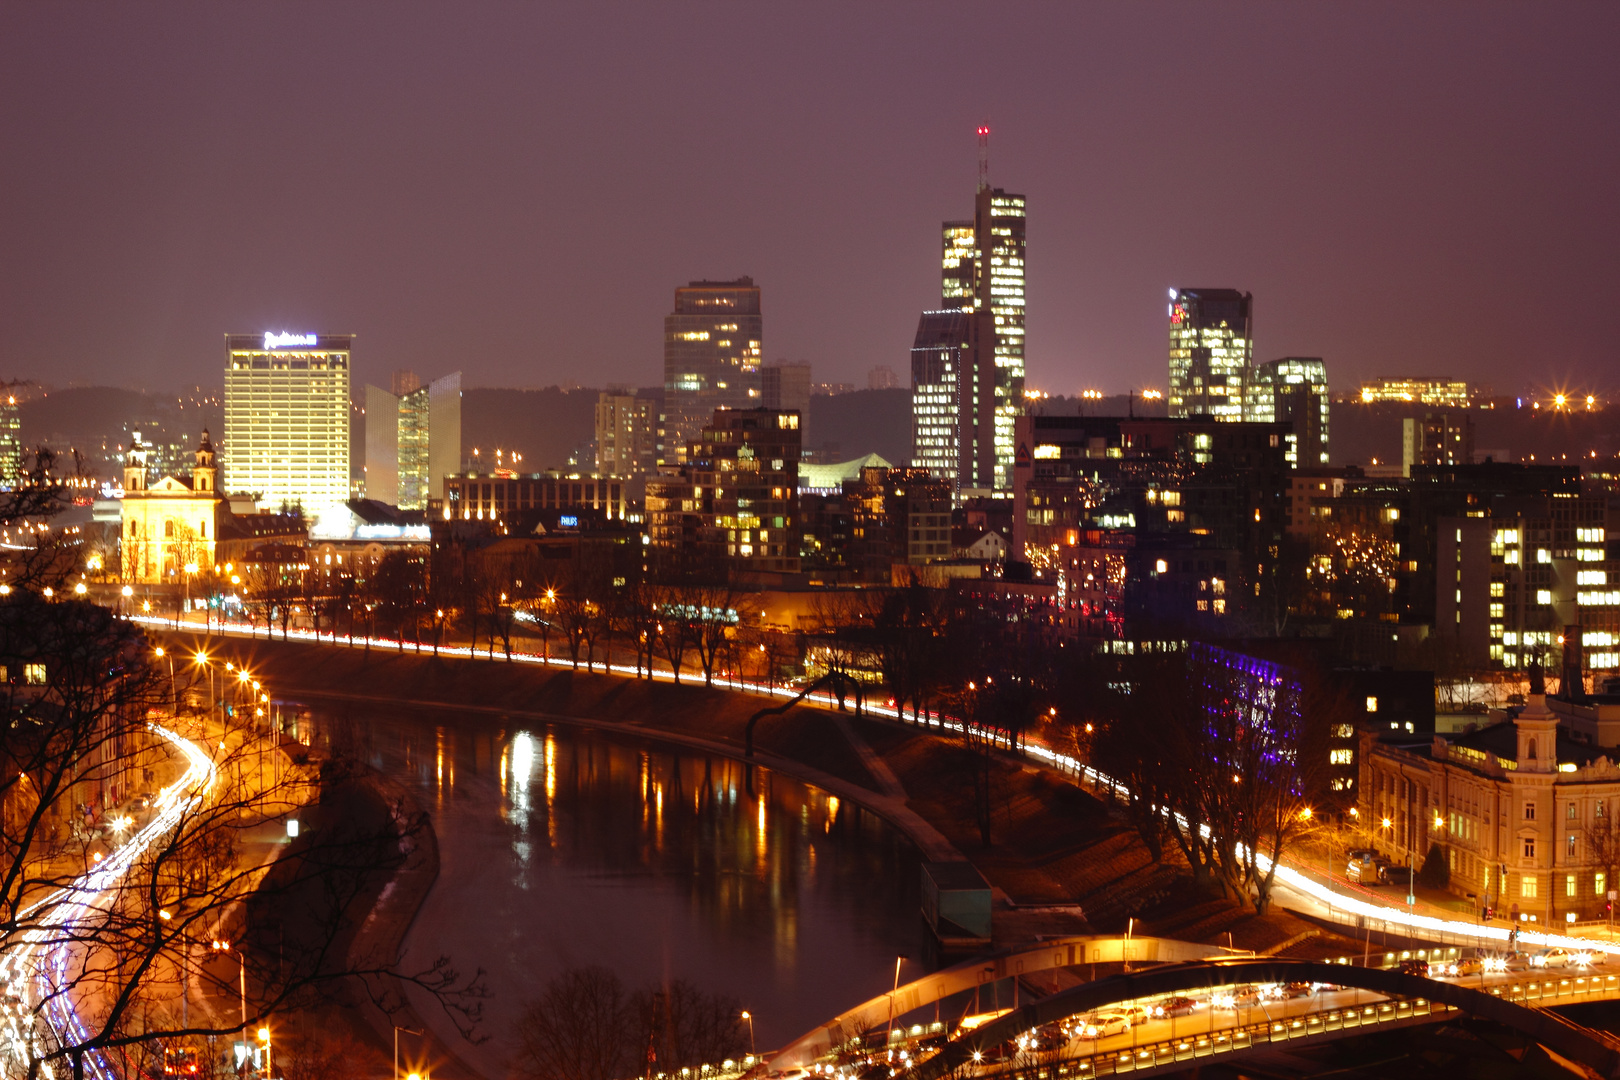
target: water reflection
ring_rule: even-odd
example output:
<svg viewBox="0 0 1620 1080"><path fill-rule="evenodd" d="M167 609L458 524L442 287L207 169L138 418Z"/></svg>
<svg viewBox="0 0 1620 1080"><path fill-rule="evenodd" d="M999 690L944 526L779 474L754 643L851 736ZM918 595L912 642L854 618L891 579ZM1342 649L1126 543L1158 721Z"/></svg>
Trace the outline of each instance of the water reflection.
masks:
<svg viewBox="0 0 1620 1080"><path fill-rule="evenodd" d="M491 1045L469 1052L469 1060L498 1076L518 1009L554 973L571 964L602 963L633 983L678 976L734 994L754 1014L761 1047L783 1042L852 1003L888 988L896 954L922 955L915 852L903 838L872 815L798 781L725 758L629 742L566 726L522 726L490 718L358 709L301 711L314 745L348 750L419 791L441 839L441 876L407 939L407 956L420 960L448 950L463 967L485 966L498 995L490 1010Z"/></svg>

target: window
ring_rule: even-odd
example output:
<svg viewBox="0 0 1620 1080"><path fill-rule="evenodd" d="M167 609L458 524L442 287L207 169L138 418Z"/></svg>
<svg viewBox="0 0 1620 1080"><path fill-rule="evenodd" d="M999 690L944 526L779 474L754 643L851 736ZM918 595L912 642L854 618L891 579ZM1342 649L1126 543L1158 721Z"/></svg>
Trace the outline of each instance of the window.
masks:
<svg viewBox="0 0 1620 1080"><path fill-rule="evenodd" d="M1376 713L1378 710L1378 698L1375 696L1367 696L1365 704L1367 713Z"/></svg>
<svg viewBox="0 0 1620 1080"><path fill-rule="evenodd" d="M1602 819L1605 815L1605 805L1601 800L1595 804L1595 818Z"/></svg>
<svg viewBox="0 0 1620 1080"><path fill-rule="evenodd" d="M47 671L45 663L25 663L24 668L24 682L29 685L44 685L47 681Z"/></svg>
<svg viewBox="0 0 1620 1080"><path fill-rule="evenodd" d="M1535 856L1535 838L1524 838L1523 843L1523 857L1527 859L1533 859Z"/></svg>
<svg viewBox="0 0 1620 1080"><path fill-rule="evenodd" d="M1566 897L1572 898L1576 896L1576 875L1570 874L1566 876Z"/></svg>
<svg viewBox="0 0 1620 1080"><path fill-rule="evenodd" d="M1354 738L1354 726L1351 724L1338 724L1333 726L1332 731L1332 736L1336 738Z"/></svg>
<svg viewBox="0 0 1620 1080"><path fill-rule="evenodd" d="M1536 819L1535 805L1534 802L1526 802L1524 805L1524 820L1531 821ZM1535 757L1532 753L1531 758Z"/></svg>
<svg viewBox="0 0 1620 1080"><path fill-rule="evenodd" d="M1330 764L1337 765L1349 765L1354 763L1353 758L1354 751L1350 749L1347 748L1343 749L1330 749Z"/></svg>
<svg viewBox="0 0 1620 1080"><path fill-rule="evenodd" d="M1572 834L1567 836L1566 841L1566 855L1572 859L1576 856L1577 850L1577 837Z"/></svg>
<svg viewBox="0 0 1620 1080"><path fill-rule="evenodd" d="M1601 871L1594 874L1594 894L1601 897L1606 893L1606 873Z"/></svg>
<svg viewBox="0 0 1620 1080"><path fill-rule="evenodd" d="M1521 898L1528 899L1535 899L1537 895L1537 882L1535 876L1526 876L1521 879Z"/></svg>
<svg viewBox="0 0 1620 1080"><path fill-rule="evenodd" d="M1570 802L1567 807L1567 820L1577 820L1577 804L1574 802Z"/></svg>

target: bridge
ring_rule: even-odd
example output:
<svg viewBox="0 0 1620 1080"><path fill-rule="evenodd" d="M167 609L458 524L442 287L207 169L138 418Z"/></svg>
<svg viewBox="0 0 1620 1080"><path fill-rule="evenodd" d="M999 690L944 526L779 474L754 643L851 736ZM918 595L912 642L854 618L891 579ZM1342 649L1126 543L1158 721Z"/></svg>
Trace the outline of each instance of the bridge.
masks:
<svg viewBox="0 0 1620 1080"><path fill-rule="evenodd" d="M1191 1069L1209 1059L1246 1058L1391 1029L1474 1017L1507 1027L1596 1075L1620 1078L1620 1041L1549 1011L1548 1006L1620 998L1620 974L1587 965L1436 979L1350 964L1248 956L1170 939L1062 938L958 965L863 1003L783 1048L769 1062L770 1072L808 1068L836 1075L874 1053L861 1033L891 1027L877 1053L904 1070L900 1080L934 1080L953 1076L1004 1077L1008 1080L1079 1080L1127 1073L1144 1076ZM1091 962L1120 964L1127 956L1153 966L1109 976L983 1015L984 1022L950 1031L940 1024L905 1026L898 1018L956 993L1003 978ZM1117 1032L1110 1027L1088 1035L1082 1022L1111 1011L1127 1015L1136 1010L1136 1022ZM1040 1030L1044 1043L1029 1038Z"/></svg>

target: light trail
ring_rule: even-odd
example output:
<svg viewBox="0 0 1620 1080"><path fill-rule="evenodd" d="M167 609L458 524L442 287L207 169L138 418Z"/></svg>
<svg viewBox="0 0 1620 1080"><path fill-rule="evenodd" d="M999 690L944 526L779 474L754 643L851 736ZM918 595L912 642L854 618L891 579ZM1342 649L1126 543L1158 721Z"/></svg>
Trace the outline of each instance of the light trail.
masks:
<svg viewBox="0 0 1620 1080"><path fill-rule="evenodd" d="M154 801L155 812L151 820L101 862L68 885L23 910L23 918L44 911L37 924L0 958L0 984L5 999L0 1009L0 1045L14 1064L24 1069L50 1052L30 1018L42 1014L59 1046L83 1045L91 1036L73 1005L68 967L74 945L83 944L74 931L144 852L178 826L184 814L204 798L215 782L218 770L211 757L192 741L156 722L147 726L186 758L188 766L180 778L160 791ZM88 1051L84 1058L85 1072L98 1080L118 1080L115 1072L100 1051ZM56 1076L48 1062L40 1067L45 1080Z"/></svg>
<svg viewBox="0 0 1620 1080"><path fill-rule="evenodd" d="M1509 928L1419 914L1397 906L1373 903L1317 881L1286 862L1277 868L1276 880L1288 889L1330 907L1416 930L1472 940L1497 947L1507 943ZM1026 737L1022 749L1055 769L1127 796L1130 789L1080 760ZM1557 934L1520 925L1518 939L1523 943L1620 955L1620 942ZM793 687L767 686L735 678L715 678L715 685L788 700L799 696ZM348 639L292 628L290 638L304 642L360 648L366 644L366 638ZM440 646L438 652L443 656L504 660L506 655L498 650ZM511 662L573 668L573 659L512 652ZM417 643L402 640L371 638L370 645L412 655ZM861 709L881 717L905 721L901 710L892 705L863 703ZM129 615L132 620L158 628L175 629L173 620L156 616ZM215 622L214 631L256 639L256 630ZM936 714L935 725L944 730L961 734L966 727L961 721ZM598 663L601 671L633 676L641 674L635 666ZM827 692L804 699L815 704L837 705L837 695ZM1262 855L1257 860L1261 873L1270 871L1270 860ZM661 681L674 681L670 672L655 672L653 677Z"/></svg>

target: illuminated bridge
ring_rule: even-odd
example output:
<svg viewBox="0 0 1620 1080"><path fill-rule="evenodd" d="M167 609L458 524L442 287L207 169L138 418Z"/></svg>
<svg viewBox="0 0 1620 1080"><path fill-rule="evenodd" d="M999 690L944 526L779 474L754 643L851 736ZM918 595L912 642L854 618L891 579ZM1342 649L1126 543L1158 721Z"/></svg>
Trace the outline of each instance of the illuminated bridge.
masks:
<svg viewBox="0 0 1620 1080"><path fill-rule="evenodd" d="M1143 1076L1192 1069L1211 1059L1256 1058L1377 1031L1475 1018L1505 1027L1597 1075L1620 1078L1620 1039L1580 1026L1545 1007L1620 998L1620 970L1577 966L1430 979L1389 969L1231 954L1208 946L1155 938L1065 938L954 966L861 1004L784 1048L769 1062L772 1071L807 1068L836 1076L853 1074L876 1056L889 1061L903 1080L934 1080L948 1076L1004 1077L1008 1080L1078 1080L1126 1073ZM1130 958L1153 966L1110 976L976 1017L977 1024L905 1026L896 1020L953 994L1001 979L1083 963L1118 963Z"/></svg>

